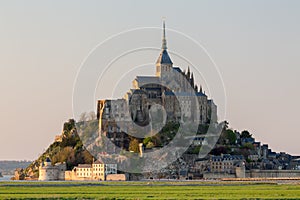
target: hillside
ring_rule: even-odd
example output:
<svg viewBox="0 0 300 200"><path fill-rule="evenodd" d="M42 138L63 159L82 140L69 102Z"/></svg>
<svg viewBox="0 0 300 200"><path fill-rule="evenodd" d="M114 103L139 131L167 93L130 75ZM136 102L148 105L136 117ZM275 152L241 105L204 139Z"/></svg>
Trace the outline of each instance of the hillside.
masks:
<svg viewBox="0 0 300 200"><path fill-rule="evenodd" d="M277 154L269 149L267 150L271 156L275 154L276 158L270 158L261 159L261 158L254 160L259 153L260 155L261 149L260 142L256 142L255 140L249 132L245 130L240 133L240 132L228 128L228 124L226 121L217 143L209 154L214 155L230 154L233 155L242 155L245 159L246 169L276 169L282 166L287 169L291 168L290 162L293 157L287 154ZM28 165L28 167L24 170L19 170L19 176L21 180L27 177L34 179L38 178L38 172L40 164L48 157L50 158L53 164L66 161L67 169L70 170L76 165L85 163L88 164L92 163L93 159L92 155L85 149L79 136L75 124L75 120L71 119L68 122L64 123L62 133L59 138L56 138L55 140L40 157ZM151 137L145 138L144 140L131 137L129 137L127 151L132 151L137 152L139 143L143 141L145 149L160 148L168 144L176 134L177 130L179 126L178 123L170 122L158 133ZM94 139L91 135L98 126L97 119L90 122L88 127L85 127L86 133L82 139L85 140ZM196 159L202 144L193 144L186 150L185 155L188 157ZM205 133L207 130L207 126L200 126L196 135L204 137ZM285 159L286 156L287 158L284 163L281 161ZM79 127L85 125L79 123ZM186 164L191 160L185 160Z"/></svg>
<svg viewBox="0 0 300 200"><path fill-rule="evenodd" d="M41 163L43 161L48 157L50 158L53 164L60 162L66 162L67 169L71 169L80 163L92 163L93 158L87 150L85 150L79 136L78 137L77 131L75 125L75 120L71 119L68 122L64 123L63 128L62 134L61 134L60 138L53 142L41 156L37 159L28 165L26 169L19 173L24 173L23 177L26 176L32 178L38 178L38 170Z"/></svg>

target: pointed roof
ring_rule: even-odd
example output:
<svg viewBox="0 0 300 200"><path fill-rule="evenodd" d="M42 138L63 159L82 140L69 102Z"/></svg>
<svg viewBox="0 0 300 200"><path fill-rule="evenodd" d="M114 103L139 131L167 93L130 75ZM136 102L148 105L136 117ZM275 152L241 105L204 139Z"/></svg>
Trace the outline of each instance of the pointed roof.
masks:
<svg viewBox="0 0 300 200"><path fill-rule="evenodd" d="M196 95L197 96L202 96L207 97L207 95L206 94L201 92L197 92Z"/></svg>
<svg viewBox="0 0 300 200"><path fill-rule="evenodd" d="M170 58L168 54L167 50L162 50L162 52L161 52L159 57L156 63L163 64L173 64L173 63Z"/></svg>
<svg viewBox="0 0 300 200"><path fill-rule="evenodd" d="M189 79L190 77L190 67L188 65L187 74L185 75L187 75Z"/></svg>
<svg viewBox="0 0 300 200"><path fill-rule="evenodd" d="M168 56L167 47L166 35L165 28L165 21L163 21L163 28L162 45L162 50L158 59L156 63L159 64L173 64L173 62L171 60L169 54Z"/></svg>
<svg viewBox="0 0 300 200"><path fill-rule="evenodd" d="M193 88L194 88L194 78L193 73L192 71L190 81Z"/></svg>
<svg viewBox="0 0 300 200"><path fill-rule="evenodd" d="M162 50L166 50L167 48L166 34L165 31L165 21L163 21L163 30L162 45Z"/></svg>

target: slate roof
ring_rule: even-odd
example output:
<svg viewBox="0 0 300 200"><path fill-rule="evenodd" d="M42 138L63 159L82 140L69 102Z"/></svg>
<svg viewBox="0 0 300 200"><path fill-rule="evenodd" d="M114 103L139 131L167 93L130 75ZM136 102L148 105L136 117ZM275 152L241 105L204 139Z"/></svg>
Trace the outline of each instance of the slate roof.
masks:
<svg viewBox="0 0 300 200"><path fill-rule="evenodd" d="M183 72L182 71L179 67L173 67L173 69L179 72Z"/></svg>
<svg viewBox="0 0 300 200"><path fill-rule="evenodd" d="M207 95L201 92L197 92L196 95L199 96L207 96Z"/></svg>
<svg viewBox="0 0 300 200"><path fill-rule="evenodd" d="M232 160L242 160L245 158L241 155L236 155L224 154L220 156L213 156L211 157L212 161L216 162L217 161Z"/></svg>
<svg viewBox="0 0 300 200"><path fill-rule="evenodd" d="M136 79L137 83L138 81L139 86L141 86L147 84L159 84L159 77L153 76L137 76Z"/></svg>
<svg viewBox="0 0 300 200"><path fill-rule="evenodd" d="M77 168L91 168L92 167L91 164L78 164Z"/></svg>
<svg viewBox="0 0 300 200"><path fill-rule="evenodd" d="M159 56L159 57L156 63L165 64L173 64L173 63L170 58L168 54L167 50L163 49Z"/></svg>
<svg viewBox="0 0 300 200"><path fill-rule="evenodd" d="M200 92L194 93L191 95L191 93L187 92L176 92L174 93L170 91L166 91L164 94L167 96L172 96L176 95L177 96L195 96L193 95L200 96L206 96L206 95Z"/></svg>

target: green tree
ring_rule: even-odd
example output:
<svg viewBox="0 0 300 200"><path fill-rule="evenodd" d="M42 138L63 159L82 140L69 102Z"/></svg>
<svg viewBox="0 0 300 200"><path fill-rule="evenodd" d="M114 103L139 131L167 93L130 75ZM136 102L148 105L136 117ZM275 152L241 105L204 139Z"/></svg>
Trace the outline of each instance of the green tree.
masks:
<svg viewBox="0 0 300 200"><path fill-rule="evenodd" d="M254 148L253 144L251 143L246 143L241 147L244 149L253 150Z"/></svg>
<svg viewBox="0 0 300 200"><path fill-rule="evenodd" d="M228 142L232 145L236 144L236 139L237 139L236 135L233 130L229 129L227 129L226 132L226 138L230 141Z"/></svg>
<svg viewBox="0 0 300 200"><path fill-rule="evenodd" d="M145 146L150 142L152 141L151 138L152 137L146 137L145 139L144 137L143 143Z"/></svg>
<svg viewBox="0 0 300 200"><path fill-rule="evenodd" d="M245 130L243 132L242 130L241 137L242 138L251 138L252 136L253 135L248 132L250 131Z"/></svg>
<svg viewBox="0 0 300 200"><path fill-rule="evenodd" d="M154 147L154 143L150 141L149 141L146 146L146 148L148 148L149 149Z"/></svg>
<svg viewBox="0 0 300 200"><path fill-rule="evenodd" d="M221 146L217 147L213 149L212 150L210 153L210 154L215 155L228 154L229 152L229 151L228 147L224 146Z"/></svg>

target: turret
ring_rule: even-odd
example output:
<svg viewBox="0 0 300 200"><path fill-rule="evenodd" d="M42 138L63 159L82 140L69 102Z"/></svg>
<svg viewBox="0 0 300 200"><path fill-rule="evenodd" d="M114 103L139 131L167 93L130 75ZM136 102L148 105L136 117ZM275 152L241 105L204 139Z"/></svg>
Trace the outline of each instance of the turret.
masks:
<svg viewBox="0 0 300 200"><path fill-rule="evenodd" d="M194 77L192 72L190 82L192 88L194 88Z"/></svg>
<svg viewBox="0 0 300 200"><path fill-rule="evenodd" d="M51 161L49 157L48 156L44 162L44 166L46 167L47 166L51 166Z"/></svg>
<svg viewBox="0 0 300 200"><path fill-rule="evenodd" d="M189 81L190 77L190 68L188 66L187 74L186 75Z"/></svg>

